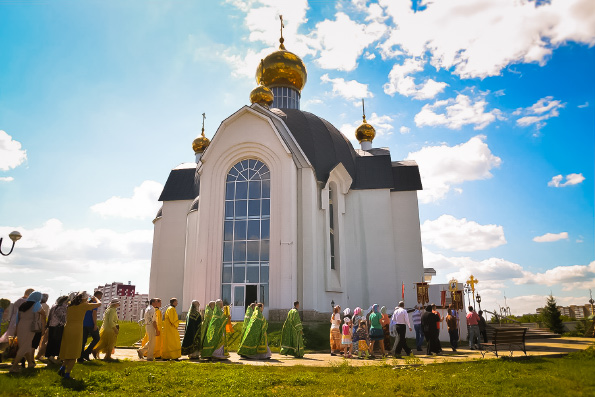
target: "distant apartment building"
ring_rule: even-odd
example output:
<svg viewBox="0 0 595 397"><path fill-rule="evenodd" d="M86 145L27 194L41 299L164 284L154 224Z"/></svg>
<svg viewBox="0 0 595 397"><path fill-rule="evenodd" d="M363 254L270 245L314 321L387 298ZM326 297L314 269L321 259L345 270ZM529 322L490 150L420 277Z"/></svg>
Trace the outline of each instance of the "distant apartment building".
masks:
<svg viewBox="0 0 595 397"><path fill-rule="evenodd" d="M592 307L589 303L584 305L572 305L564 307L565 306L559 306L557 307L562 315L568 317L579 320L580 319L588 318L590 315L594 314ZM543 312L543 308L539 308L536 310L537 314L541 314Z"/></svg>
<svg viewBox="0 0 595 397"><path fill-rule="evenodd" d="M103 294L101 307L98 310L98 319L102 319L105 311L109 306L110 302L114 299L119 299L120 303L120 307L117 309L119 321L137 321L141 319L143 310L146 306L146 302L148 301L148 294L141 294L137 292L134 285L121 283L122 282L115 282L102 286L98 286L94 291L101 291Z"/></svg>

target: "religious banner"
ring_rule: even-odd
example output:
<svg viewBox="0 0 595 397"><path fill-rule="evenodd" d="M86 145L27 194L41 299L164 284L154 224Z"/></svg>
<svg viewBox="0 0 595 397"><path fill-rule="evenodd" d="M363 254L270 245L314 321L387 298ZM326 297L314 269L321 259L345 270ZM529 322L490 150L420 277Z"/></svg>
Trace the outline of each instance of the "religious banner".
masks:
<svg viewBox="0 0 595 397"><path fill-rule="evenodd" d="M453 304L456 310L463 310L463 291L461 290L455 290L453 294Z"/></svg>
<svg viewBox="0 0 595 397"><path fill-rule="evenodd" d="M424 305L429 302L429 298L428 283L423 282L421 283L416 283L417 298L417 302L423 306Z"/></svg>
<svg viewBox="0 0 595 397"><path fill-rule="evenodd" d="M442 290L441 293L441 306L444 307L446 306L446 292L447 292L446 290Z"/></svg>

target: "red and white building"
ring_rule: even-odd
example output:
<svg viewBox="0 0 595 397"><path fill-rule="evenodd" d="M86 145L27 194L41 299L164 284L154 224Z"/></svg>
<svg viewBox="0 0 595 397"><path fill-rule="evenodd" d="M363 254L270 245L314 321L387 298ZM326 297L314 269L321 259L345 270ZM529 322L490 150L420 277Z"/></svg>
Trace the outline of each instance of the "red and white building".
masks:
<svg viewBox="0 0 595 397"><path fill-rule="evenodd" d="M137 293L134 285L121 283L122 282L115 282L102 286L98 286L94 291L101 291L103 294L101 307L98 310L98 319L102 319L105 311L109 306L110 302L114 299L120 299L120 307L117 309L118 313L118 317L120 321L137 321L141 319L141 314L148 300L148 294L143 294Z"/></svg>

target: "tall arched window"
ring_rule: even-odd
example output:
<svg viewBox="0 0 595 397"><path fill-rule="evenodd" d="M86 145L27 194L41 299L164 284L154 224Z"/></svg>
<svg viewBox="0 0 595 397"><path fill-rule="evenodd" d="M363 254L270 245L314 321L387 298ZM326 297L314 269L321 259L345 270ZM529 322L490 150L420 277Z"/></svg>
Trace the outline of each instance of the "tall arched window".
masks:
<svg viewBox="0 0 595 397"><path fill-rule="evenodd" d="M222 274L222 299L234 304L234 308L244 308L251 303L257 300L268 306L269 258L270 224L270 173L268 167L259 160L248 159L239 162L233 166L227 175L226 182Z"/></svg>
<svg viewBox="0 0 595 397"><path fill-rule="evenodd" d="M328 208L329 208L328 212L329 218L329 228L330 234L329 238L330 246L330 266L331 270L335 270L335 257L336 259L335 250L335 214L333 202L334 194L333 189L334 191L332 184L329 187L329 204Z"/></svg>

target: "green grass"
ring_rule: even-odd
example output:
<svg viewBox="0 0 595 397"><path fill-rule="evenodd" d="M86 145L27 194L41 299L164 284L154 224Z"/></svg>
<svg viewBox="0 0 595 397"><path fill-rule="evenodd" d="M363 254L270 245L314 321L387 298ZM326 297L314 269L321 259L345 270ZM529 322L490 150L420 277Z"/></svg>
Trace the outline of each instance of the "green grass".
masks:
<svg viewBox="0 0 595 397"><path fill-rule="evenodd" d="M73 372L76 381L63 381L57 376L55 368L27 370L18 375L0 374L0 395L13 396L29 395L34 396L60 395L65 396L81 394L143 396L150 395L201 395L205 394L222 396L255 395L336 395L340 396L357 395L437 395L561 396L595 395L595 379L592 368L595 363L595 349L591 347L585 351L560 358L532 358L485 360L457 363L447 363L406 367L394 367L389 365L354 367L347 360L343 364L326 367L275 367L227 364L176 362L130 362L106 363L98 360L76 366Z"/></svg>

